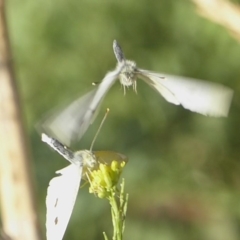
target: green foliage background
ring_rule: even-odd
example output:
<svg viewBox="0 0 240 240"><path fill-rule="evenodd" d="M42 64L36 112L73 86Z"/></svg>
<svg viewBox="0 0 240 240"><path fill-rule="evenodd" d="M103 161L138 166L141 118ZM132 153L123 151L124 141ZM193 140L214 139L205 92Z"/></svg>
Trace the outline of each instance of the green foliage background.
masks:
<svg viewBox="0 0 240 240"><path fill-rule="evenodd" d="M112 40L117 39L121 45L127 58L136 61L139 67L150 70L192 77L222 83L234 89L235 93L229 117L220 119L204 117L168 103L156 92L139 80L137 96L130 88L125 97L119 83L115 84L106 97L98 118L78 144L75 149L88 149L104 112L106 106L112 110L95 145L95 150L114 150L129 156L129 162L123 174L126 180L126 189L130 194L129 207L126 225L125 239L146 239L177 240L190 239L203 240L240 239L240 174L239 102L240 44L223 28L198 16L192 3L184 0L140 0L104 1L48 0L8 0L7 5L7 14L19 88L22 99L24 114L31 143L39 213L44 232L46 190L50 179L54 176L54 172L67 164L63 159L41 142L34 126L46 112L57 106L70 101L91 89L91 83L102 79L106 73L115 67L116 62L112 49ZM102 234L103 229L111 233L110 209L106 202L100 200L89 194L86 187L80 190L77 202L64 239L103 239Z"/></svg>

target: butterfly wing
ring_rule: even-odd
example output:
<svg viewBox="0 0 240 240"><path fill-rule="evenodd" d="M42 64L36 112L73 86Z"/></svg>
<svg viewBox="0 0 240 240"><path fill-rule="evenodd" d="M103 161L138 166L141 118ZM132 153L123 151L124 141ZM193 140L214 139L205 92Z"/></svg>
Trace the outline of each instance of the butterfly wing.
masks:
<svg viewBox="0 0 240 240"><path fill-rule="evenodd" d="M124 62L120 63L119 63L115 69L115 70L112 71L106 74L106 75L102 81L99 85L96 92L93 97L92 101L90 103L86 112L85 113L80 125L79 131L77 139L80 139L87 129L89 125L89 122L92 122L92 120L97 113L97 109L98 109L104 97L113 84L114 84L118 77L121 71L124 66Z"/></svg>
<svg viewBox="0 0 240 240"><path fill-rule="evenodd" d="M98 112L98 109L105 95L109 89L115 82L121 70L123 65L119 64L116 69L106 74L106 75L98 87L81 97L76 100L69 105L65 109L58 111L53 111L56 113L51 113L47 116L39 123L37 128L42 132L43 131L56 138L66 145L70 145L72 142L80 139L94 120Z"/></svg>
<svg viewBox="0 0 240 240"><path fill-rule="evenodd" d="M181 104L185 108L198 113L205 115L219 117L224 117L228 115L229 110L233 94L233 92L231 89L220 84L205 81L170 75L156 73L145 70L139 70L138 77L142 79L156 90L169 102L177 105Z"/></svg>
<svg viewBox="0 0 240 240"><path fill-rule="evenodd" d="M79 128L79 124L83 118L87 110L88 110L89 104L92 100L95 94L96 94L97 88L96 88L79 98L74 101L69 105L63 109L59 110L59 109L52 111L44 117L42 121L38 124L40 132L44 131L45 132L64 143L66 145L70 145L72 139L76 138L78 134L77 131Z"/></svg>
<svg viewBox="0 0 240 240"><path fill-rule="evenodd" d="M128 160L128 158L124 155L120 153L112 151L95 151L93 152L96 157L97 161L103 163L109 164L114 160L120 162L127 162Z"/></svg>
<svg viewBox="0 0 240 240"><path fill-rule="evenodd" d="M47 240L60 240L62 239L66 229L74 206L78 191L81 179L82 173L82 168L75 164L72 164L56 172L57 173L62 175L55 177L50 181L49 186L47 191L46 204L47 209L46 222L46 230Z"/></svg>

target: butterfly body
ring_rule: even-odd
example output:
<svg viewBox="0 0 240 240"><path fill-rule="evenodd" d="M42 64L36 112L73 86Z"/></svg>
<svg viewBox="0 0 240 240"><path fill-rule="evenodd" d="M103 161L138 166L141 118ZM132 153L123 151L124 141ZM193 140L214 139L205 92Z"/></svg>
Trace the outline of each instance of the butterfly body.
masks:
<svg viewBox="0 0 240 240"><path fill-rule="evenodd" d="M137 82L136 84L137 76L137 70L136 63L132 61L128 60L124 60L124 66L121 71L119 75L119 79L121 84L123 85L124 89L124 94L125 92L125 87L133 86L133 89L136 93Z"/></svg>
<svg viewBox="0 0 240 240"><path fill-rule="evenodd" d="M93 152L92 152L88 150L80 150L82 151L78 151L74 152L74 154L76 161L80 161L82 162L82 166L86 168L93 169L96 165L97 163L96 158Z"/></svg>

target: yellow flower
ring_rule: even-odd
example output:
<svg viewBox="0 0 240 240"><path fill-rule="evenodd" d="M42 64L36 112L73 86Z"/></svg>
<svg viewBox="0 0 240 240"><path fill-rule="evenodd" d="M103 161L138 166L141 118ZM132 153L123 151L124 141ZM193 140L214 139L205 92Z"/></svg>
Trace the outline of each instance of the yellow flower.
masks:
<svg viewBox="0 0 240 240"><path fill-rule="evenodd" d="M116 160L112 161L110 165L106 163L99 163L99 165L98 169L89 172L88 176L90 184L89 192L92 193L96 194L99 198L108 198L112 191L116 190L116 186L119 180L122 170L127 162L122 161L124 162L115 161Z"/></svg>

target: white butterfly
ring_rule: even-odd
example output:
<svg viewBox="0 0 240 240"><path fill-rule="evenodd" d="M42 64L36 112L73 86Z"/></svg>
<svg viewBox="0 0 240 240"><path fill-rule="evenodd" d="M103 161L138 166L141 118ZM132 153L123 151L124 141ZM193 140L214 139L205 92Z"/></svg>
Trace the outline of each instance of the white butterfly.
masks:
<svg viewBox="0 0 240 240"><path fill-rule="evenodd" d="M113 46L114 52L116 57L118 61L118 65L124 64L124 66L119 74L119 78L122 85L127 87L129 86L133 86L134 91L137 91L137 77L143 80L157 91L169 102L176 105L181 105L185 108L190 110L204 115L214 116L216 117L227 116L233 95L233 91L229 88L222 85L205 81L170 75L165 74L161 74L154 72L137 68L136 63L125 59L123 52L119 44L114 39Z"/></svg>
<svg viewBox="0 0 240 240"><path fill-rule="evenodd" d="M176 105L181 105L185 108L198 113L209 116L224 117L228 115L233 93L231 89L220 84L199 80L157 73L141 69L137 67L135 62L126 60L119 44L114 40L113 45L113 49L118 62L116 69L106 75L97 88L76 100L62 111L53 115L42 124L45 131L56 137L66 144L70 144L73 140L79 140L93 121L102 100L107 92L119 77L120 82L124 88L124 94L126 87L132 86L135 92L137 89L137 77L143 80L156 90L169 102Z"/></svg>
<svg viewBox="0 0 240 240"><path fill-rule="evenodd" d="M75 202L80 184L81 180L85 175L86 171L95 169L98 165L99 162L106 163L106 164L114 160L122 162L123 161L127 161L127 157L119 153L108 151L99 151L93 152L86 150L79 151L75 152L72 151L57 140L46 135L47 134L42 134L42 141L47 143L55 150L71 163L70 165L60 170L56 171L59 176L55 177L50 181L49 186L47 191L46 204L47 209L46 220L46 232L47 240L61 240L63 237L69 221Z"/></svg>

